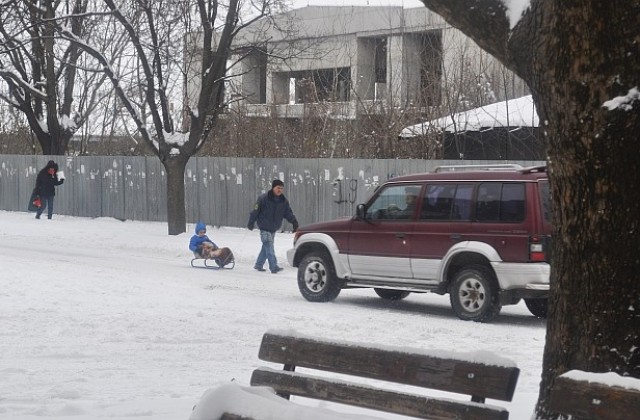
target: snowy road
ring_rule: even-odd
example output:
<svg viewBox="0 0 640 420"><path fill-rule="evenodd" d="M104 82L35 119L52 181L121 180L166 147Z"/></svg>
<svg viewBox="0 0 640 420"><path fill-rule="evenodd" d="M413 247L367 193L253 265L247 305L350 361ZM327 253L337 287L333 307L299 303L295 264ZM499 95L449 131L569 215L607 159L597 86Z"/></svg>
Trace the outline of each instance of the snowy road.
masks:
<svg viewBox="0 0 640 420"><path fill-rule="evenodd" d="M489 350L514 360L521 370L514 403L506 404L515 420L527 420L531 415L538 390L545 330L543 322L532 317L523 304L506 308L492 325L458 321L449 306L448 296L413 295L401 302L385 302L370 290L344 290L335 302L323 304L306 303L297 290L295 270L286 264L285 251L291 246L292 234L276 235L276 251L285 271L279 274L259 273L251 268L260 246L257 232L233 228L209 229L208 235L221 246L230 246L237 260L234 270L210 270L190 268L187 244L192 232L168 237L166 224L54 216L54 220L36 220L28 213L0 212L0 419L167 419L187 419L193 406L207 388L234 379L247 385L252 370L263 363L256 358L261 336L268 329L291 329L308 335L376 344L457 351Z"/></svg>

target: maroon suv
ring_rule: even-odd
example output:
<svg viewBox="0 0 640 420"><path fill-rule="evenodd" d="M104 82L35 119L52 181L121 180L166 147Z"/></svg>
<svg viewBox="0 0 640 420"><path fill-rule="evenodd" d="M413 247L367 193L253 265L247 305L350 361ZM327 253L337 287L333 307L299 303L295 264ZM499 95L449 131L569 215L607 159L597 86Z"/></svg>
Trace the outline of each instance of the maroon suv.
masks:
<svg viewBox="0 0 640 420"><path fill-rule="evenodd" d="M460 319L484 322L493 319L504 305L517 304L522 298L533 315L545 318L547 311L551 230L550 216L549 185L545 167L522 168L513 165L507 168L468 171L469 167L443 167L435 172L397 177L380 186L368 202L357 206L356 216L350 218L307 225L296 232L293 248L287 254L289 263L298 269L298 285L303 296L309 301L324 302L334 300L343 288L372 287L379 296L385 299L402 299L412 292L449 293L452 308Z"/></svg>

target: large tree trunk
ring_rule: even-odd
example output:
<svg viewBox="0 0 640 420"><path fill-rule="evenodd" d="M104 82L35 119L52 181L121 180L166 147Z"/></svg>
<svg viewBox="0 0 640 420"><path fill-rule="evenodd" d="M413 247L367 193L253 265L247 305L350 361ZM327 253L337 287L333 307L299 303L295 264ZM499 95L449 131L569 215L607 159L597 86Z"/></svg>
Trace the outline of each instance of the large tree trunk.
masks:
<svg viewBox="0 0 640 420"><path fill-rule="evenodd" d="M572 369L596 372L610 372L640 378L640 172L638 159L640 124L640 0L585 1L531 0L531 8L511 31L505 11L505 2L501 0L477 0L471 8L469 0L422 0L425 4L476 41L527 81L533 93L546 139L554 208L554 237L550 305L542 378L536 411L539 419L553 419L559 416L548 409L550 389L558 375Z"/></svg>
<svg viewBox="0 0 640 420"><path fill-rule="evenodd" d="M167 172L167 203L168 235L177 235L186 232L185 190L184 177L185 170L188 159L183 156L176 155L166 159L161 160Z"/></svg>
<svg viewBox="0 0 640 420"><path fill-rule="evenodd" d="M640 378L640 165L638 159L640 124L640 105L637 94L626 105L612 109L604 105L613 97L627 95L631 87L640 85L640 52L637 45L639 30L638 12L630 14L631 6L625 2L592 2L587 8L583 1L559 4L545 1L539 16L548 16L548 22L534 48L532 86L542 121L547 121L546 130L553 200L556 205L554 216L555 227L552 272L552 289L541 385L537 411L540 418L554 418L547 405L550 388L557 376L572 369L596 372L613 372Z"/></svg>
<svg viewBox="0 0 640 420"><path fill-rule="evenodd" d="M34 132L42 150L43 155L65 155L72 133L68 131L60 131L56 133L50 134L41 130Z"/></svg>

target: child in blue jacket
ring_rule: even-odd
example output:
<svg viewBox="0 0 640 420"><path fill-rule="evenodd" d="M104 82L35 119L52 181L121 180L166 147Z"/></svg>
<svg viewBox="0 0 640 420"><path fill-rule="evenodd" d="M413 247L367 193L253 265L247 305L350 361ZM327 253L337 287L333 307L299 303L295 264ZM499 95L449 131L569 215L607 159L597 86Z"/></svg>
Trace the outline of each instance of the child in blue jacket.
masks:
<svg viewBox="0 0 640 420"><path fill-rule="evenodd" d="M217 257L219 254L219 248L206 234L206 223L198 222L195 227L195 234L190 238L189 248L194 254L196 258L204 258L211 259Z"/></svg>

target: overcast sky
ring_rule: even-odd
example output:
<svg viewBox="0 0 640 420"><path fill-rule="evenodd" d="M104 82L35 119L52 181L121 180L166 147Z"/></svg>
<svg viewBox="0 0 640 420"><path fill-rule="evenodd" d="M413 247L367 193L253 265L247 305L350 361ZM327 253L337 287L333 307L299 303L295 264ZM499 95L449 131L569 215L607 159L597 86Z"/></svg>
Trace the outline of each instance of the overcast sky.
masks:
<svg viewBox="0 0 640 420"><path fill-rule="evenodd" d="M402 6L405 8L424 7L424 4L418 0L289 0L293 8L299 8L312 5L332 5L336 6L355 5L364 6L368 5L373 6ZM530 7L530 0L502 0L507 9L507 14L510 20L511 28L516 25L524 11Z"/></svg>

